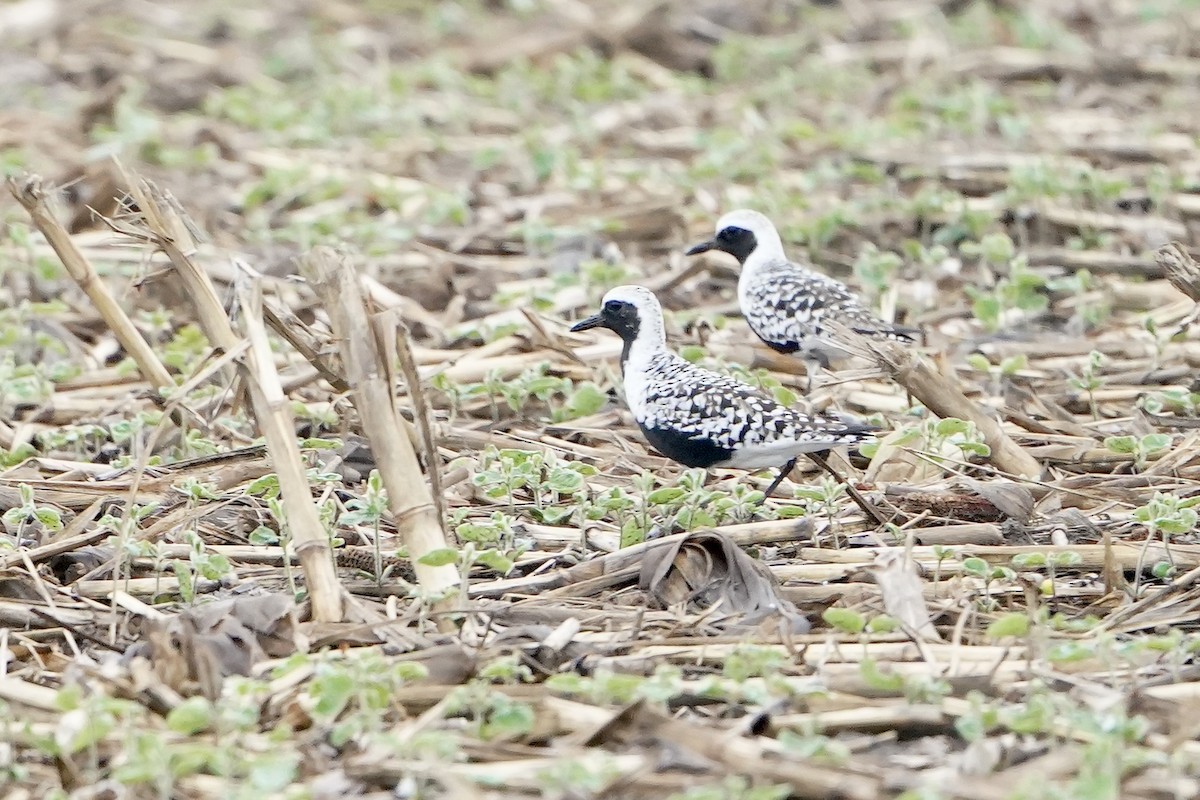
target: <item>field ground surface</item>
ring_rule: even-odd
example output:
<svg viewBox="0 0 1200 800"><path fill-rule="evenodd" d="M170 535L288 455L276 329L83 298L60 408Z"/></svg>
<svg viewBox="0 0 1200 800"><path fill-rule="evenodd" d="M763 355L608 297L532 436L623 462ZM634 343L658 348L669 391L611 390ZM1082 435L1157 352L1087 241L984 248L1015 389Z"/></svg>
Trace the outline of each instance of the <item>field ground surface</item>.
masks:
<svg viewBox="0 0 1200 800"><path fill-rule="evenodd" d="M1200 796L1200 540L1200 401L1195 252L1200 236L1200 3L1182 0L916 0L635 2L630 0L232 2L11 0L0 5L0 306L0 788L6 798L564 798L1020 800L1173 800ZM606 331L567 332L620 283L653 287L667 311L668 340L686 357L802 407L846 411L882 426L879 442L831 460L886 521L871 521L837 481L804 464L767 500L768 473L684 470L648 449L620 398L619 341ZM733 259L683 256L725 210L755 207L775 219L791 254L854 286L881 314L922 330L919 347L864 352L807 393L803 364L758 344L738 314Z"/></svg>

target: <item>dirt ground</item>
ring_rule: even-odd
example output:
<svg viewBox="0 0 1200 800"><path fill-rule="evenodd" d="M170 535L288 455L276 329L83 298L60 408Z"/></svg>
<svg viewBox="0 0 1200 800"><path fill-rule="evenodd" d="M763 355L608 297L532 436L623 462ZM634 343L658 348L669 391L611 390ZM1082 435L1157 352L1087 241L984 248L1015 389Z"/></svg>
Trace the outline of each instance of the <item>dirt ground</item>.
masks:
<svg viewBox="0 0 1200 800"><path fill-rule="evenodd" d="M1193 326L1200 274L1200 5L1193 0L927 0L634 2L630 0L501 0L230 3L7 0L0 9L0 310L0 791L8 798L567 798L1019 800L1173 800L1200 796L1200 544L1197 540L1200 339ZM871 522L836 481L803 467L766 500L767 473L685 471L648 448L620 399L617 337L567 329L620 283L649 285L667 308L668 340L689 359L755 384L790 404L855 413L883 427L878 443L834 460L888 522ZM804 364L760 345L738 314L733 259L683 256L725 210L757 208L776 221L790 253L855 286L882 314L922 330L920 347L856 361L805 397Z"/></svg>

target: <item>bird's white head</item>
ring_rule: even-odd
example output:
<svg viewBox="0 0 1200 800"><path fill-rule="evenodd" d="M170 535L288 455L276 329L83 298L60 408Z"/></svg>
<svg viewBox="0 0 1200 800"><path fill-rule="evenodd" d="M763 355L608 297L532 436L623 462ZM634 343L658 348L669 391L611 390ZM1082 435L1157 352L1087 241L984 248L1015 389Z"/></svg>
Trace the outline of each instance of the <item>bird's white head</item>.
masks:
<svg viewBox="0 0 1200 800"><path fill-rule="evenodd" d="M624 285L613 288L604 295L600 312L576 324L571 330L578 331L596 327L606 327L618 334L625 341L627 350L635 344L639 347L656 349L665 345L665 333L661 307L653 292L642 286Z"/></svg>
<svg viewBox="0 0 1200 800"><path fill-rule="evenodd" d="M725 213L715 225L716 236L712 239L694 246L686 252L691 255L712 250L719 250L734 255L743 266L747 267L785 259L781 239L773 224L765 215L751 209L741 209Z"/></svg>

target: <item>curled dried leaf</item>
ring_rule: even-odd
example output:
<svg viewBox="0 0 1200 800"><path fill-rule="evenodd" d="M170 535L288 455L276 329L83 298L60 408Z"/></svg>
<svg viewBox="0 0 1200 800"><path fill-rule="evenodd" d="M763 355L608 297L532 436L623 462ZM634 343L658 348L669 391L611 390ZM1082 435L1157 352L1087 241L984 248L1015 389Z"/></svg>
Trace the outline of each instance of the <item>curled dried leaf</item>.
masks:
<svg viewBox="0 0 1200 800"><path fill-rule="evenodd" d="M173 690L183 692L187 686L197 683L201 692L210 698L219 696L223 679L230 675L248 675L255 663L269 657L281 657L307 648L307 639L298 629L293 603L284 595L261 595L208 604L167 619L149 621L144 642L128 651L130 656L143 655L150 660L160 679Z"/></svg>
<svg viewBox="0 0 1200 800"><path fill-rule="evenodd" d="M638 586L646 591L664 608L683 604L689 613L702 613L719 609L723 619L716 624L741 628L759 625L775 614L784 619L792 633L806 633L811 625L794 605L779 594L776 582L767 567L741 550L729 536L713 531L693 533L666 546L650 550L643 559Z"/></svg>

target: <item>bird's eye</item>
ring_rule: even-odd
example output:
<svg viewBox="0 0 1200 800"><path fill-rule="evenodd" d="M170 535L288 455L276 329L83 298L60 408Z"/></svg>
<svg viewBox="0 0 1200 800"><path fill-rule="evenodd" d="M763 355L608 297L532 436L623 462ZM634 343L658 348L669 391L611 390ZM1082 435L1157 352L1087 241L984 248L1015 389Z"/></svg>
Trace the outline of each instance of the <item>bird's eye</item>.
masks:
<svg viewBox="0 0 1200 800"><path fill-rule="evenodd" d="M615 300L610 300L604 304L604 312L610 314L619 314L625 305L623 302Z"/></svg>
<svg viewBox="0 0 1200 800"><path fill-rule="evenodd" d="M733 228L725 228L717 233L717 238L722 241L728 241L734 238Z"/></svg>

